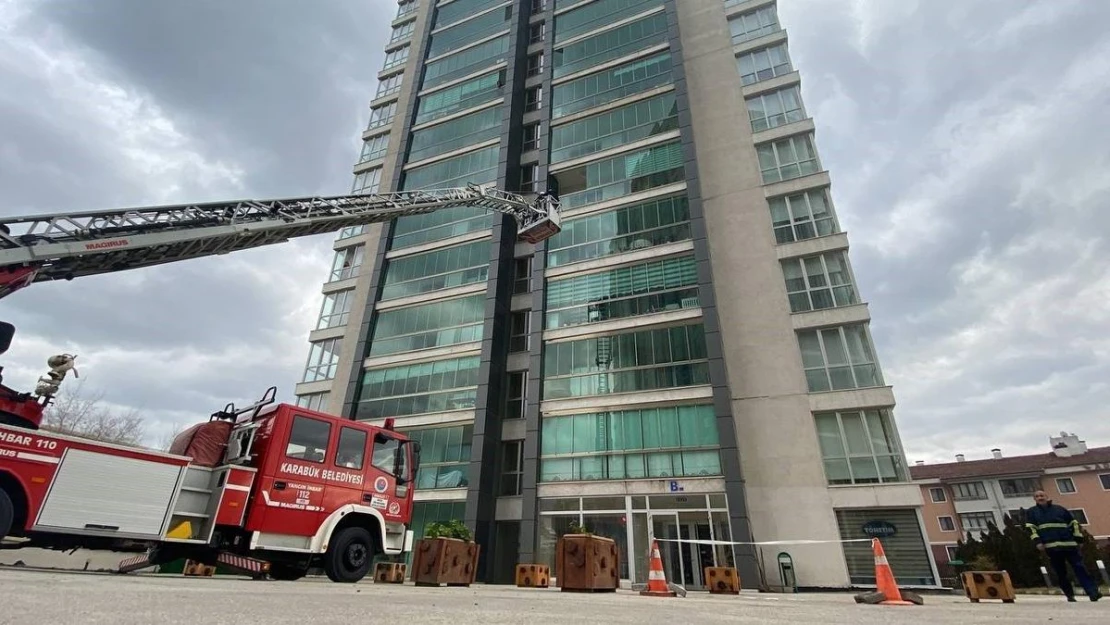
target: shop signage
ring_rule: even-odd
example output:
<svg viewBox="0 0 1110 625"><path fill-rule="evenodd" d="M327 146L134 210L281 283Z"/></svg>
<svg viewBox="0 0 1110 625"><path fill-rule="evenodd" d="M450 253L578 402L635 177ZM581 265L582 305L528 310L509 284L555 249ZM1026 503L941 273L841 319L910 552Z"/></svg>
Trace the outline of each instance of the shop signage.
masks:
<svg viewBox="0 0 1110 625"><path fill-rule="evenodd" d="M897 533L897 529L895 525L887 521L879 520L873 520L866 523L862 526L863 533L872 538L880 538L892 536Z"/></svg>
<svg viewBox="0 0 1110 625"><path fill-rule="evenodd" d="M669 492L684 492L684 486L680 482L676 481L669 481Z"/></svg>

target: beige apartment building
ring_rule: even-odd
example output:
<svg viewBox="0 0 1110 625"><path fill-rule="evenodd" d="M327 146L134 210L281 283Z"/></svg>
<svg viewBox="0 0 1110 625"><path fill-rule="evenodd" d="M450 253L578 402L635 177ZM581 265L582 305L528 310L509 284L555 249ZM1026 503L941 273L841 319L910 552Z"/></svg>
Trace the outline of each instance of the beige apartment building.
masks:
<svg viewBox="0 0 1110 625"><path fill-rule="evenodd" d="M1070 510L1084 529L1101 542L1110 539L1110 446L1090 448L1074 434L1062 432L1050 438L1050 451L1042 454L1005 457L999 448L991 450L992 458L967 461L962 453L955 462L936 464L917 463L909 472L920 487L928 540L939 568L944 568L952 558L958 541L969 532L985 532L988 522L1002 528L1004 515L1035 505L1031 495L1038 489L1044 489L1052 501Z"/></svg>
<svg viewBox="0 0 1110 625"><path fill-rule="evenodd" d="M553 562L555 539L576 522L621 544L620 576L625 583L646 581L651 538L742 542L821 539L818 545L725 548L678 542L661 542L667 577L692 589L704 587L703 566L736 565L745 587L779 583L778 552L790 552L796 583L809 588L874 584L874 561L866 537L881 531L900 584L930 586L938 580L927 544L918 489L910 480L894 417L895 395L883 376L870 331L870 310L849 263L849 240L837 217L833 178L817 149L817 126L803 100L804 87L774 0L401 0L396 7L377 90L370 99L351 191L367 193L490 184L523 194L551 191L562 201L563 232L535 246L517 240L513 224L477 209L448 210L340 232L298 394L299 405L375 422L389 417L424 446L412 528L419 539L427 521L464 519L482 545L479 580L511 584L515 562Z"/></svg>

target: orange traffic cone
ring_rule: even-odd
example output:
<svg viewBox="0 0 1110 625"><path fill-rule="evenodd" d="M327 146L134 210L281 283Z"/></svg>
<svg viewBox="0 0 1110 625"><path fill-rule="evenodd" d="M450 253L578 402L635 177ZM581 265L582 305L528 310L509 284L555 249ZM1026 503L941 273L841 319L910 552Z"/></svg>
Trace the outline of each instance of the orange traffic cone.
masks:
<svg viewBox="0 0 1110 625"><path fill-rule="evenodd" d="M647 588L640 591L640 595L646 596L667 597L675 597L676 593L669 589L662 563L657 541L653 540L649 569Z"/></svg>
<svg viewBox="0 0 1110 625"><path fill-rule="evenodd" d="M903 599L894 577L881 543L877 538L873 538L872 543L875 562L875 571L877 591L883 593L885 600L879 603L886 605L915 605L911 602Z"/></svg>

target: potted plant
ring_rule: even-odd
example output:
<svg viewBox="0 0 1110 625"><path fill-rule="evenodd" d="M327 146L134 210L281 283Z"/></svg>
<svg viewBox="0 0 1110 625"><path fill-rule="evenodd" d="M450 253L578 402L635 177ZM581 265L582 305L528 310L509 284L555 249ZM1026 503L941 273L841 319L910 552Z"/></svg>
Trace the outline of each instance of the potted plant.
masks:
<svg viewBox="0 0 1110 625"><path fill-rule="evenodd" d="M424 536L415 546L413 558L413 580L417 586L438 586L443 583L449 586L469 586L475 578L480 546L472 540L472 531L462 522L455 519L445 523L433 522L426 527Z"/></svg>
<svg viewBox="0 0 1110 625"><path fill-rule="evenodd" d="M619 549L613 539L593 534L585 527L573 521L568 532L559 537L556 544L556 581L562 591L615 592L619 584Z"/></svg>

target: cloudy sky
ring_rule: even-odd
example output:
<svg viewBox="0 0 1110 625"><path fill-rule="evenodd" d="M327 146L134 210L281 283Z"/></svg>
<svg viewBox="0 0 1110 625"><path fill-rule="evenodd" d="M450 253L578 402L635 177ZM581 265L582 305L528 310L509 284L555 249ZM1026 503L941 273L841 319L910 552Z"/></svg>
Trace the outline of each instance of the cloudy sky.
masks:
<svg viewBox="0 0 1110 625"><path fill-rule="evenodd" d="M872 330L886 378L895 388L899 426L910 460L944 461L960 451L976 459L998 445L1006 455L1046 451L1048 435L1066 428L1095 445L1110 445L1110 249L1110 126L1104 120L1110 99L1110 3L1088 0L780 0L780 15L791 36L791 57L802 73L805 104L816 122L819 153L833 177L834 202L851 239L853 269L874 317ZM7 215L238 198L347 193L395 4L390 0L138 2L134 0L0 0L0 214ZM8 384L31 389L49 354L75 351L87 391L104 391L106 402L143 412L152 444L177 423L190 423L231 401L249 402L272 384L289 400L307 355L307 334L318 312L332 236L321 236L266 249L66 283L37 285L0 301L0 315L20 328L5 361Z"/></svg>

